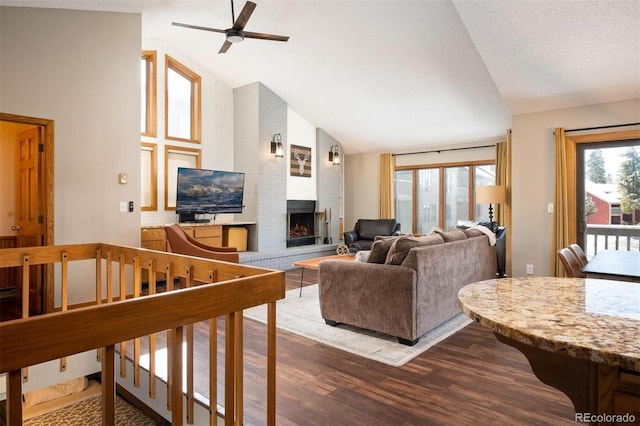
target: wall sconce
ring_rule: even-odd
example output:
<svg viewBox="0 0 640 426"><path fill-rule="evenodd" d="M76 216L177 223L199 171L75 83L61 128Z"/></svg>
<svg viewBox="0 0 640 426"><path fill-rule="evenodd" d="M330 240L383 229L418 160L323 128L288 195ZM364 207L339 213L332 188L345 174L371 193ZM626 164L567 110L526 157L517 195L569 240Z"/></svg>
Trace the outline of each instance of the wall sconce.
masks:
<svg viewBox="0 0 640 426"><path fill-rule="evenodd" d="M340 158L338 149L338 145L332 145L330 149L329 156L329 161L330 161L335 165L339 165L340 163Z"/></svg>
<svg viewBox="0 0 640 426"><path fill-rule="evenodd" d="M276 134L274 134L273 139L271 142L271 148L270 152L275 155L276 158L280 158L284 157L284 148L282 142L282 138L280 133Z"/></svg>

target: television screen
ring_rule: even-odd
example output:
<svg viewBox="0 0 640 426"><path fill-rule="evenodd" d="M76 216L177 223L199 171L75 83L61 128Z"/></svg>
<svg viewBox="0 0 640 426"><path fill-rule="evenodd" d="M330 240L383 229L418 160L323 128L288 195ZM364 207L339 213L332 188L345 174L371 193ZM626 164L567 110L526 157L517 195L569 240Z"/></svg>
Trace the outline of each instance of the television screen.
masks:
<svg viewBox="0 0 640 426"><path fill-rule="evenodd" d="M181 223L183 217L189 220L193 220L195 214L242 213L243 203L244 173L187 168L179 167L177 175L176 211L181 217Z"/></svg>

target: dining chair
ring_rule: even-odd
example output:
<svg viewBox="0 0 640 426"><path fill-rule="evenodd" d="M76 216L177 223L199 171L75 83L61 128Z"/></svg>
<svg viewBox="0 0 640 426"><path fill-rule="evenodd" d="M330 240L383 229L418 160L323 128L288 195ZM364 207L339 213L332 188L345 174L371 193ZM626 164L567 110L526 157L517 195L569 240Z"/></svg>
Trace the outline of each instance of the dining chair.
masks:
<svg viewBox="0 0 640 426"><path fill-rule="evenodd" d="M581 247L577 244L574 243L569 245L569 248L574 254L577 258L580 263L582 269L588 262L588 260L585 253Z"/></svg>
<svg viewBox="0 0 640 426"><path fill-rule="evenodd" d="M579 260L575 255L570 249L565 247L559 250L557 254L563 265L565 269L566 273L568 277L585 278L586 274L582 272L582 267Z"/></svg>

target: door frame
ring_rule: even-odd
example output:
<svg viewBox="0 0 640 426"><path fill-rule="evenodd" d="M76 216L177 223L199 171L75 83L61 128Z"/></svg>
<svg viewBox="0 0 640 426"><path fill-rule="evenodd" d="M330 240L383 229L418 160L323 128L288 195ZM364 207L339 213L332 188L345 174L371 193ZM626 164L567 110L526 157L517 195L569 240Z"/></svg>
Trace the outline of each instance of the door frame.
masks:
<svg viewBox="0 0 640 426"><path fill-rule="evenodd" d="M17 115L0 112L0 121L12 122L29 125L38 126L42 128L42 143L44 147L43 156L41 163L41 170L42 174L41 178L42 186L38 189L44 223L43 224L44 246L54 245L54 120ZM54 270L50 265L46 267L43 293L45 313L52 312L54 308L54 292L53 286Z"/></svg>
<svg viewBox="0 0 640 426"><path fill-rule="evenodd" d="M586 143L619 141L635 139L640 139L640 129L634 130L576 135L565 135L565 141L567 164L567 211L569 220L567 225L567 229L570 242L576 242L578 236L577 227L577 145Z"/></svg>

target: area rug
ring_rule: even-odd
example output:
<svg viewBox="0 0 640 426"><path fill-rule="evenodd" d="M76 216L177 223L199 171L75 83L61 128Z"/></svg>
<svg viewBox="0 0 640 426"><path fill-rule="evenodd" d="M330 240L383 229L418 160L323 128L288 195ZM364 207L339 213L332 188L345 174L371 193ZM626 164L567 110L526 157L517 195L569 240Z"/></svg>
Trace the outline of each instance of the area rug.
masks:
<svg viewBox="0 0 640 426"><path fill-rule="evenodd" d="M320 313L318 293L318 284L304 287L302 297L299 297L299 289L287 290L285 299L278 301L276 307L276 324L279 328L354 354L396 367L400 367L428 349L466 326L472 322L466 315L460 314L420 338L417 344L411 347L398 343L397 338L388 335L341 324L335 327L326 325ZM249 318L266 323L267 312L266 305L262 305L244 311L244 315Z"/></svg>
<svg viewBox="0 0 640 426"><path fill-rule="evenodd" d="M24 421L22 426L85 425L102 425L102 405L101 396L94 396L71 405ZM129 403L118 397L115 406L115 424L119 426L155 426L157 423L138 410Z"/></svg>

